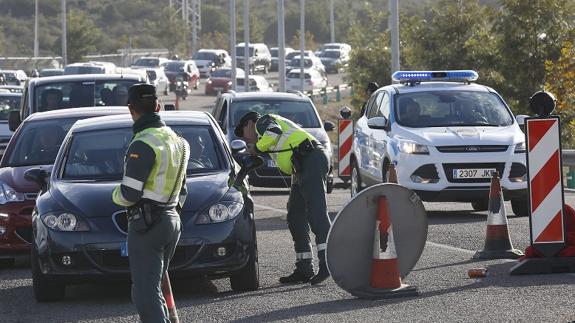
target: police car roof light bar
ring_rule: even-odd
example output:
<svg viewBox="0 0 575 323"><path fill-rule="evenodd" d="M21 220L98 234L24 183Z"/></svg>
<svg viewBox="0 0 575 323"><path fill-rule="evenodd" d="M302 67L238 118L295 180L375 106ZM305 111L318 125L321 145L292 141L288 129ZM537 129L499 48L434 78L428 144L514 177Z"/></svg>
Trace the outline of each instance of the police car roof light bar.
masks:
<svg viewBox="0 0 575 323"><path fill-rule="evenodd" d="M393 80L402 83L413 83L426 82L441 81L464 82L470 82L478 80L478 73L472 70L449 70L447 71L399 71L395 72L392 76Z"/></svg>

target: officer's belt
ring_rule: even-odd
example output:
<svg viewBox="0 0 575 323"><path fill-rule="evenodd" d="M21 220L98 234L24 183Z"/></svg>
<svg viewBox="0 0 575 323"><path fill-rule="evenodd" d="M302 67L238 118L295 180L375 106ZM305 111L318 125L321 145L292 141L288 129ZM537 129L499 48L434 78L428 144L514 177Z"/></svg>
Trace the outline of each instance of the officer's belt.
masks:
<svg viewBox="0 0 575 323"><path fill-rule="evenodd" d="M279 153L283 152L294 151L300 149L300 146L304 144L308 141L310 142L310 143L313 147L313 149L323 149L324 147L322 144L315 140L304 139L299 145L295 147L292 147L280 150L270 151L265 151L265 153Z"/></svg>

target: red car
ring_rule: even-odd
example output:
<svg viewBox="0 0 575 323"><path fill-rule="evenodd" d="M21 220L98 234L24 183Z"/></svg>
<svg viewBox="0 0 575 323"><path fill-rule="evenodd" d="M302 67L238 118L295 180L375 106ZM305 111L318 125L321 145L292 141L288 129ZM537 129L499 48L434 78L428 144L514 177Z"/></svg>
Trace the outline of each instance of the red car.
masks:
<svg viewBox="0 0 575 323"><path fill-rule="evenodd" d="M219 92L224 93L230 90L232 85L231 76L232 69L228 68L220 68L211 73L210 78L207 80L205 88L205 95L215 95ZM236 78L244 78L245 74L244 70L237 68L236 71Z"/></svg>
<svg viewBox="0 0 575 323"><path fill-rule="evenodd" d="M35 113L31 115L19 126L8 145L0 163L0 266L9 266L13 264L15 256L30 253L30 245L32 237L31 216L39 190L38 185L23 178L25 171L31 168L42 168L50 170L62 143L68 131L77 120L93 117L128 113L128 109L124 107L99 107L95 108L82 108L66 109Z"/></svg>
<svg viewBox="0 0 575 323"><path fill-rule="evenodd" d="M170 61L164 66L164 71L169 81L170 85L170 91L175 92L176 83L176 79L178 75L184 76L184 80L188 80L188 89L198 89L200 82L200 73L194 62L190 60L182 60L180 61Z"/></svg>

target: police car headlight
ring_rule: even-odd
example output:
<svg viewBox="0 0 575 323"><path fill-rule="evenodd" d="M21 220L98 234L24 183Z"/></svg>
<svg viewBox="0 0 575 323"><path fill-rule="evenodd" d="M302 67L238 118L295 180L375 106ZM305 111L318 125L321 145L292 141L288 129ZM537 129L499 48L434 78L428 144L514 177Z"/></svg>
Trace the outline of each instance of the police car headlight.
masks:
<svg viewBox="0 0 575 323"><path fill-rule="evenodd" d="M514 153L525 153L526 151L526 144L525 142L521 142L521 143L515 145Z"/></svg>
<svg viewBox="0 0 575 323"><path fill-rule="evenodd" d="M399 151L408 154L429 154L429 151L427 146L418 144L412 141L400 139L399 141L398 139L398 147Z"/></svg>
<svg viewBox="0 0 575 323"><path fill-rule="evenodd" d="M198 217L195 224L201 224L218 223L227 221L236 218L240 214L243 209L243 203L225 201L221 201L216 204L212 205L206 212L202 212Z"/></svg>
<svg viewBox="0 0 575 323"><path fill-rule="evenodd" d="M67 232L76 231L89 231L89 227L85 221L78 217L73 214L65 212L59 213L49 213L43 216L42 219L45 225L52 229L56 231L69 231Z"/></svg>

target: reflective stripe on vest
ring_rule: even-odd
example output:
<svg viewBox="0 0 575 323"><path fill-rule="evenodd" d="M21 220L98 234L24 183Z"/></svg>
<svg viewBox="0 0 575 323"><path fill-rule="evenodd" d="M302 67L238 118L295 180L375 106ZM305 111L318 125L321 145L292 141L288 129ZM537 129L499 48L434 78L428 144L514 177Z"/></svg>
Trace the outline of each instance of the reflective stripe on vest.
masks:
<svg viewBox="0 0 575 323"><path fill-rule="evenodd" d="M181 141L183 140L168 127L162 127L160 128L148 128L136 134L133 141L139 140L145 143L152 148L155 154L155 162L153 167L144 186L142 198L146 198L157 202L170 204L178 202L181 188L182 179L177 179L181 158L188 158L187 153L184 157L181 147ZM175 186L175 192L174 196L170 201L170 196Z"/></svg>

